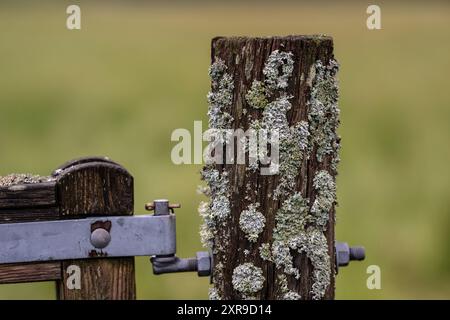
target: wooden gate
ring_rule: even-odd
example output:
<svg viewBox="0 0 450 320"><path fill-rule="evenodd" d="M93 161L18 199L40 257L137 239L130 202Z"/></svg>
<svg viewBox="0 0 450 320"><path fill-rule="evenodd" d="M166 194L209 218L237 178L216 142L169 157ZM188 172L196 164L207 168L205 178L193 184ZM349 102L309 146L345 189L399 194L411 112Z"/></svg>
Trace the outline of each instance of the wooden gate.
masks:
<svg viewBox="0 0 450 320"><path fill-rule="evenodd" d="M40 178L35 181L29 181L36 178L23 176L11 177L11 183L0 186L0 223L11 223L35 221L68 219L76 217L126 215L133 215L134 196L133 189L133 178L128 171L118 164L106 158L96 157L91 157L70 161L54 171L51 176ZM0 284L42 281L57 281L57 298L62 300L71 299L136 299L134 257L101 259L93 258L79 260L59 261L19 264L6 264L0 265ZM74 288L69 285L72 266L78 267L81 275L79 288ZM20 183L21 179L27 183Z"/></svg>

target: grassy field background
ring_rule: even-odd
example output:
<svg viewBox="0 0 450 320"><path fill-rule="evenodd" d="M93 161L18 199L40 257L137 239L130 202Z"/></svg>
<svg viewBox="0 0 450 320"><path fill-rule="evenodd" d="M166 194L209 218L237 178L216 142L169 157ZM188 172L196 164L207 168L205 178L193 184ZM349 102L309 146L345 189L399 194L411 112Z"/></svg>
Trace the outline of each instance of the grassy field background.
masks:
<svg viewBox="0 0 450 320"><path fill-rule="evenodd" d="M340 63L342 159L338 181L337 239L366 246L367 260L341 270L337 282L337 299L450 298L450 150L449 146L450 130L450 6L440 3L416 4L382 4L382 31L369 31L365 26L367 2L308 6L293 2L176 3L171 5L97 1L29 2L0 4L0 176L12 172L29 172L46 174L66 160L87 155L106 155L125 166L134 176L136 212L143 212L143 203L162 196L183 204L178 213L178 251L181 256L191 256L201 248L198 231L200 221L196 209L201 197L196 194L200 166L175 166L170 159L170 134L176 128L193 128L193 120L206 120L210 38L219 35L248 35L327 34L334 37L336 56ZM208 279L197 279L195 274L153 276L147 258L137 258L137 292L140 299L207 298ZM0 299L55 299L54 283L0 285ZM78 3L82 11L82 31L70 31L65 28L66 6ZM380 265L382 273L382 290L366 289L366 267L373 264Z"/></svg>

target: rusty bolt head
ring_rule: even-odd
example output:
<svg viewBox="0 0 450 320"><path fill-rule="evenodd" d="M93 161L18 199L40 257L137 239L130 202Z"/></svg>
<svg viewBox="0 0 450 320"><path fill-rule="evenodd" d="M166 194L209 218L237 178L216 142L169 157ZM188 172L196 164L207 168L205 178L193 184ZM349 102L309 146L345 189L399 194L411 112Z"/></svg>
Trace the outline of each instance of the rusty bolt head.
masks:
<svg viewBox="0 0 450 320"><path fill-rule="evenodd" d="M96 248L101 249L105 248L110 242L111 241L111 237L110 233L106 230L102 228L96 228L91 234L90 240L92 245Z"/></svg>
<svg viewBox="0 0 450 320"><path fill-rule="evenodd" d="M211 261L210 254L207 252L197 252L196 256L197 260L197 270L198 276L209 276L211 273Z"/></svg>

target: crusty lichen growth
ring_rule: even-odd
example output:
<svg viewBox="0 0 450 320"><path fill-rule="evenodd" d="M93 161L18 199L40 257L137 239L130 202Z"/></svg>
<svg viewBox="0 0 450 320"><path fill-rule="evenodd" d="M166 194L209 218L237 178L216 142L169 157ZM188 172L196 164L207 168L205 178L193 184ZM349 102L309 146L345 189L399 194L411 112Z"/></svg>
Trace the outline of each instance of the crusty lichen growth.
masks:
<svg viewBox="0 0 450 320"><path fill-rule="evenodd" d="M251 242L256 242L260 233L264 230L266 220L263 214L257 210L259 203L254 204L250 204L247 210L242 211L239 221L239 225L241 229L244 233L247 239Z"/></svg>
<svg viewBox="0 0 450 320"><path fill-rule="evenodd" d="M278 50L274 50L271 54L267 60L265 66L263 70L263 74L265 75L265 82L269 90L275 90L280 89L284 90L288 88L288 83L294 68L293 54L290 52L283 52Z"/></svg>
<svg viewBox="0 0 450 320"><path fill-rule="evenodd" d="M200 233L203 245L210 249L214 255L223 254L229 243L230 235L228 229L224 227L230 217L230 196L228 172L224 169L219 171L213 164L207 164L202 171L202 178L208 186L200 188L200 192L209 197L209 201L200 203L199 212L202 217L204 222L200 229ZM209 69L209 73L211 80L211 89L207 97L209 105L208 109L209 129L231 129L234 120L230 113L233 100L234 80L232 76L227 72L228 68L223 60L216 57ZM223 282L223 266L222 261L227 261L225 256L222 260L215 264L213 272L214 286L211 290L211 298L220 298L222 293L220 292Z"/></svg>
<svg viewBox="0 0 450 320"><path fill-rule="evenodd" d="M261 259L268 261L272 261L272 255L270 245L269 243L263 243L259 248L260 255Z"/></svg>
<svg viewBox="0 0 450 320"><path fill-rule="evenodd" d="M314 224L324 231L329 220L329 215L332 208L335 203L336 199L336 188L335 183L332 176L325 170L320 170L314 177L313 182L313 186L317 193L315 200L311 208L311 214L314 220Z"/></svg>
<svg viewBox="0 0 450 320"><path fill-rule="evenodd" d="M309 124L305 121L301 121L289 128L289 134L284 136L280 144L280 163L279 167L280 175L280 181L274 193L276 198L280 195L285 193L289 193L295 190L297 178L304 157L308 155L309 146L308 141L310 135L309 130Z"/></svg>
<svg viewBox="0 0 450 320"><path fill-rule="evenodd" d="M254 79L251 88L246 95L246 99L250 106L257 109L263 109L262 120L255 119L250 122L250 128L259 129L264 129L271 133L276 130L279 136L279 166L276 167L280 176L279 183L273 195L276 199L282 194L294 191L296 184L296 179L299 173L301 164L308 151L309 128L307 121L302 121L290 127L287 117L287 113L292 107L291 102L292 96L287 93L290 78L294 69L293 53L276 50L271 53L266 62L263 70L264 78L263 82ZM256 170L256 164L251 169Z"/></svg>
<svg viewBox="0 0 450 320"><path fill-rule="evenodd" d="M233 77L226 72L228 69L223 60L216 58L214 63L210 66L209 73L211 79L212 89L208 94L207 98L209 105L208 111L209 121L209 128L214 129L228 129L233 121L233 119L229 112L230 107L233 101L233 92L234 86Z"/></svg>
<svg viewBox="0 0 450 320"><path fill-rule="evenodd" d="M234 289L241 293L244 299L251 299L258 292L263 288L264 283L265 279L263 275L262 269L256 266L251 263L245 263L238 266L233 270L232 279L232 284Z"/></svg>
<svg viewBox="0 0 450 320"><path fill-rule="evenodd" d="M6 188L9 187L16 185L27 184L32 184L39 183L50 182L55 180L55 178L47 176L42 176L30 174L11 174L9 175L0 177L0 187Z"/></svg>
<svg viewBox="0 0 450 320"><path fill-rule="evenodd" d="M307 106L307 118L290 125L287 114L292 107L292 93L288 90L294 67L294 57L292 53L275 50L268 57L263 70L263 79L254 80L245 97L246 102L241 110L254 109L251 113L242 113L248 116L249 128L257 130L277 131L279 138L279 162L278 183L268 194L268 198L284 200L275 215L275 224L272 243L266 242L257 247L239 248L245 258L253 256L251 250L258 250L262 260L273 262L277 269L276 285L280 299L301 299L300 295L288 286L288 279L300 279L301 271L294 264L294 255L304 253L311 262L313 282L311 289L312 299L322 299L330 284L332 272L327 240L325 234L331 212L336 202L336 189L334 179L339 158L340 139L336 133L339 123L338 93L336 75L338 68L337 62L332 60L327 64L318 61L313 65L306 81L311 93ZM201 232L204 243L220 256L220 262L215 266L213 274L215 287L210 290L210 298L221 298L220 289L224 282L222 262L227 263L228 258L224 253L232 234L225 234L223 226L230 221L230 191L227 171L221 172L211 165L204 167L202 175L208 186L203 192L210 197L210 201L201 204L199 210L205 222ZM233 93L234 85L232 76L227 73L228 68L222 60L216 58L209 71L212 82L212 90L208 95L209 107L208 112L210 128L219 129L230 128L233 120L230 114L233 101ZM245 299L254 299L263 287L265 279L261 268L248 262L237 266L233 271L232 280L233 287ZM250 205L240 213L239 225L249 242L256 242L265 228L264 210L256 203ZM312 179L313 197L309 199L299 191L298 178L303 163L310 159L330 166L327 170L322 169L316 172L308 172L308 180ZM260 162L255 162L246 171L256 172L259 168ZM248 189L242 197L250 202L254 201ZM257 146L258 155L264 149ZM302 190L309 184L305 180Z"/></svg>
<svg viewBox="0 0 450 320"><path fill-rule="evenodd" d="M308 217L308 212L309 208L308 204L308 200L303 197L300 192L297 192L284 201L282 206L277 212L275 217L276 225L274 229L274 233L273 237L275 241L279 241L288 244L291 238L294 237L304 230L304 226L306 221Z"/></svg>
<svg viewBox="0 0 450 320"><path fill-rule="evenodd" d="M268 103L268 99L266 94L266 90L263 83L259 81L255 80L252 84L251 88L245 96L246 100L251 107L258 109L262 109L266 107Z"/></svg>
<svg viewBox="0 0 450 320"><path fill-rule="evenodd" d="M300 273L298 269L293 266L293 258L290 252L292 239L296 238L300 233L304 232L305 225L309 210L307 198L305 200L299 192L298 192L286 199L276 214L275 219L276 225L273 231L273 236L274 242L272 246L272 258L277 268L281 268L287 274L292 275L299 279Z"/></svg>
<svg viewBox="0 0 450 320"><path fill-rule="evenodd" d="M309 102L308 118L310 123L310 129L312 141L316 148L316 157L319 162L323 161L324 156L334 154L334 172L338 161L339 138L336 132L339 124L338 89L337 74L339 66L335 60L331 60L328 65L323 65L322 61L317 61L311 70L311 96Z"/></svg>
<svg viewBox="0 0 450 320"><path fill-rule="evenodd" d="M324 232L327 227L331 211L336 202L336 189L334 179L328 171L322 170L314 173L313 186L316 196L310 208L307 200L303 199L299 194L294 193L285 201L276 215L276 226L274 230L274 242L272 246L272 258L278 268L282 268L286 275L300 276L300 271L293 266L292 250L305 253L313 266L313 282L311 293L313 299L321 299L325 293L330 284L332 272L327 240ZM311 87L311 97L308 103L308 123L300 123L296 126L296 130L291 132L290 138L297 143L297 149L292 147L293 143L288 147L290 158L293 164L297 161L302 161L305 156L309 158L312 150L316 151L314 157L321 163L325 156L331 155L331 170L336 174L336 167L339 161L339 138L336 132L339 124L338 91L336 76L338 65L333 59L329 64L324 66L321 61L316 62L312 68L307 82ZM295 168L289 161L283 162L281 158L280 171L284 168L292 173ZM279 193L284 195L292 190L288 180L279 179L285 186ZM290 293L281 298L298 298ZM287 282L281 286L287 291ZM283 145L281 145L281 154L283 154ZM296 218L289 217L289 212Z"/></svg>
<svg viewBox="0 0 450 320"><path fill-rule="evenodd" d="M213 287L209 288L209 300L222 300L221 296L219 294L217 289Z"/></svg>
<svg viewBox="0 0 450 320"><path fill-rule="evenodd" d="M281 300L299 300L302 298L301 297L298 293L293 291L288 288L288 283L287 278L285 274L281 274L279 275L278 275L276 280L279 288L280 294L279 292L278 299Z"/></svg>
<svg viewBox="0 0 450 320"><path fill-rule="evenodd" d="M221 173L211 165L203 167L202 173L202 179L208 184L208 193L210 197L210 202L201 202L199 206L199 212L204 221L200 232L202 241L205 247L212 248L213 244L212 242L216 234L218 229L226 220L230 215L229 188L228 173L224 171Z"/></svg>
<svg viewBox="0 0 450 320"><path fill-rule="evenodd" d="M324 295L326 290L330 284L331 271L330 258L328 252L328 247L327 240L323 232L315 226L309 226L306 232L301 232L298 236L291 239L290 247L299 251L300 252L305 252L313 267L313 280L314 280L311 291L313 299L321 299Z"/></svg>
<svg viewBox="0 0 450 320"><path fill-rule="evenodd" d="M323 232L329 219L329 214L335 201L335 185L331 176L325 171L319 171L314 178L313 184L318 194L313 206L309 210L308 200L303 198L300 193L295 193L286 200L278 211L275 217L276 223L273 236L274 240L272 247L272 260L278 268L282 269L285 274L295 276L298 280L301 271L294 267L291 250L295 250L300 253L304 252L310 260L313 267L313 276L314 282L311 290L313 299L321 299L324 295L330 283L331 269L327 240Z"/></svg>

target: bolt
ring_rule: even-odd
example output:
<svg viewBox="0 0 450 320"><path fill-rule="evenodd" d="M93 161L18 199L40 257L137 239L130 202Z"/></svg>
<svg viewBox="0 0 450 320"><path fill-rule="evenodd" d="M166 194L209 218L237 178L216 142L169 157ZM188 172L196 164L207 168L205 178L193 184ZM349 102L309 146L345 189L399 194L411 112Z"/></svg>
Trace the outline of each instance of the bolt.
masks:
<svg viewBox="0 0 450 320"><path fill-rule="evenodd" d="M197 264L197 270L198 276L202 277L205 276L209 276L211 273L211 260L209 252L197 252L196 256Z"/></svg>
<svg viewBox="0 0 450 320"><path fill-rule="evenodd" d="M145 204L145 209L149 211L155 211L155 215L162 215L169 214L168 212L169 208L172 213L173 213L173 209L177 208L181 208L181 204L169 204L169 201L165 199L158 199L160 200L155 200L152 202Z"/></svg>
<svg viewBox="0 0 450 320"><path fill-rule="evenodd" d="M351 247L349 248L350 254L350 260L354 260L361 261L365 259L365 251L364 247L358 246L354 246L356 247Z"/></svg>
<svg viewBox="0 0 450 320"><path fill-rule="evenodd" d="M109 244L111 240L111 236L109 232L106 230L102 228L98 228L94 230L93 230L91 234L90 241L92 245L96 248L101 249L105 248Z"/></svg>
<svg viewBox="0 0 450 320"><path fill-rule="evenodd" d="M336 242L335 244L336 258L336 265L337 271L339 267L347 266L350 262L350 261L354 261L356 260L360 261L365 259L365 251L364 247L359 246L351 247L346 243L344 242Z"/></svg>

